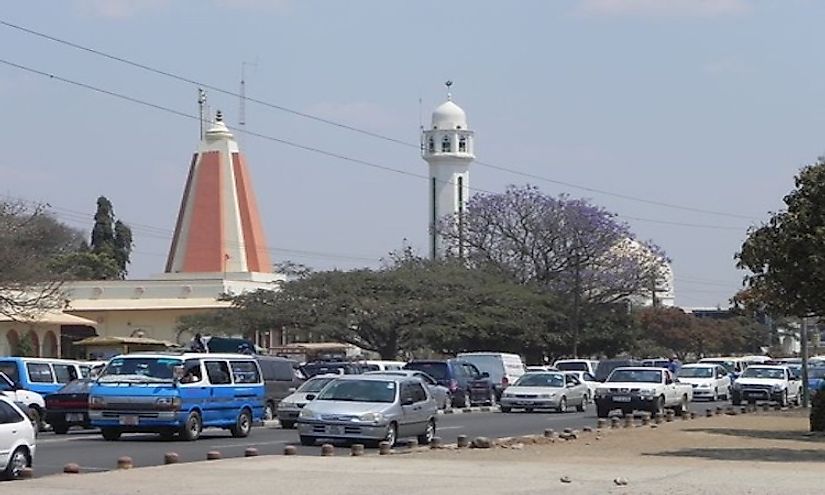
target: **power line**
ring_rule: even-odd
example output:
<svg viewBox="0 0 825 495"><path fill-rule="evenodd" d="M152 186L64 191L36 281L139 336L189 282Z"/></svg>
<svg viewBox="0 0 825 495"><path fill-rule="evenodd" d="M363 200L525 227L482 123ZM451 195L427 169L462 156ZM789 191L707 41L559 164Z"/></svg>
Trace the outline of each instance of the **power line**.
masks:
<svg viewBox="0 0 825 495"><path fill-rule="evenodd" d="M88 90L161 111L192 120L200 120L198 116L113 91L63 77L0 58L0 63L24 71L35 74ZM315 147L297 143L246 129L242 129L227 125L228 129L244 134L271 141L299 149L389 172L421 179L428 180L428 176L349 156ZM734 230L744 230L744 227L740 227L685 223L619 215L624 218L640 221L686 227ZM475 187L469 187L470 190L491 194L495 192Z"/></svg>
<svg viewBox="0 0 825 495"><path fill-rule="evenodd" d="M197 80L157 68L63 39L0 19L0 24L13 29L82 51L102 57L159 75L204 88L277 110L378 139L413 148L420 149L420 145L321 117L255 98L250 98L243 94L228 90ZM711 215L750 220L758 219L752 216L669 203L577 184L550 178L506 167L483 161L475 161L478 165L492 169L528 178L571 188L631 201L657 206Z"/></svg>

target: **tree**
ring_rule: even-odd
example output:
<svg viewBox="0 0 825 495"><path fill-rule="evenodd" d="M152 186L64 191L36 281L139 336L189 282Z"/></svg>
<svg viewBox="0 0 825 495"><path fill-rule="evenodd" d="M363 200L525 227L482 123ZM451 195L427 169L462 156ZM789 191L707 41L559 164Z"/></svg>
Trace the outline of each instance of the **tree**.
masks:
<svg viewBox="0 0 825 495"><path fill-rule="evenodd" d="M447 217L440 222L438 228L453 256L461 252L469 266L497 270L522 283L534 283L566 302L572 355L578 355L583 321L582 309L615 303L630 297L648 294L651 288L657 286L664 273L666 259L663 252L655 246L635 240L627 225L616 220L616 215L585 200L571 199L565 196L556 198L545 195L530 185L520 188L511 185L504 193L477 194L471 198L459 222Z"/></svg>
<svg viewBox="0 0 825 495"><path fill-rule="evenodd" d="M90 251L87 245L84 242L77 251L65 254L57 257L51 261L50 266L51 270L62 275L67 279L72 280L110 280L120 278L120 269L118 263L113 257L106 253L95 253Z"/></svg>
<svg viewBox="0 0 825 495"><path fill-rule="evenodd" d="M125 278L128 272L128 266L133 245L133 239L131 229L120 220L116 220L111 202L105 196L100 196L97 201L97 209L94 217L95 221L91 235L91 252L99 256L103 264L106 264L106 257L111 258L117 266L117 272L113 278L121 279ZM104 266L96 270L99 273L107 273L106 267Z"/></svg>

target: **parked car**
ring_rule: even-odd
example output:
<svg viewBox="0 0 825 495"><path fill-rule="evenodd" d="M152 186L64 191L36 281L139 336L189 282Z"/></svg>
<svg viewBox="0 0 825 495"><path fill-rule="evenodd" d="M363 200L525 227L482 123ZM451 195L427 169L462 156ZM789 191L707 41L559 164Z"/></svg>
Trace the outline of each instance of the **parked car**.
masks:
<svg viewBox="0 0 825 495"><path fill-rule="evenodd" d="M776 402L785 407L790 402L799 403L801 399L802 384L800 380L794 378L787 367L782 366L754 365L745 369L733 385L731 396L734 405L739 405L743 402L769 401Z"/></svg>
<svg viewBox="0 0 825 495"><path fill-rule="evenodd" d="M4 373L0 372L0 395L3 395L20 406L36 426L38 431L44 430L44 419L46 408L46 403L42 395L22 388L8 377Z"/></svg>
<svg viewBox="0 0 825 495"><path fill-rule="evenodd" d="M5 357L0 359L0 371L4 374L22 389L36 392L44 396L55 392L64 385L83 376L83 372L80 361L51 358Z"/></svg>
<svg viewBox="0 0 825 495"><path fill-rule="evenodd" d="M600 361L594 373L592 373L599 382L604 382L613 370L620 367L641 367L642 365L640 361L633 359L611 359L609 360L604 360Z"/></svg>
<svg viewBox="0 0 825 495"><path fill-rule="evenodd" d="M406 364L404 369L423 371L435 379L440 385L444 386L450 391L453 402L453 407L470 407L475 404L482 403L492 405L496 403L496 396L492 381L473 364L459 359L449 359L447 360L427 360L413 361Z"/></svg>
<svg viewBox="0 0 825 495"><path fill-rule="evenodd" d="M825 366L816 366L808 368L808 388L811 394L818 392L825 387Z"/></svg>
<svg viewBox="0 0 825 495"><path fill-rule="evenodd" d="M294 428L301 410L308 403L316 397L317 393L321 391L329 382L341 376L337 374L324 374L315 376L306 381L291 394L280 401L277 407L277 417L282 428L287 429Z"/></svg>
<svg viewBox="0 0 825 495"><path fill-rule="evenodd" d="M525 372L525 366L520 356L516 354L489 352L458 353L457 358L463 360L472 364L482 372L488 374L493 384L496 394L496 398L500 399L503 391L511 384L518 380Z"/></svg>
<svg viewBox="0 0 825 495"><path fill-rule="evenodd" d="M554 362L553 367L561 371L585 371L595 375L599 362L600 361L585 359L562 359Z"/></svg>
<svg viewBox="0 0 825 495"><path fill-rule="evenodd" d="M24 468L32 466L36 448L36 433L32 423L25 412L18 407L13 401L4 396L0 395L0 468L4 479L14 479L19 478Z"/></svg>
<svg viewBox="0 0 825 495"><path fill-rule="evenodd" d="M500 405L502 413L507 413L514 409L522 409L529 413L537 409L553 409L562 413L569 411L569 406L575 406L578 411L584 411L590 401L590 392L588 387L574 376L560 372L531 372L525 374L504 392Z"/></svg>
<svg viewBox="0 0 825 495"><path fill-rule="evenodd" d="M715 358L703 358L699 360L699 363L719 364L723 366L728 371L731 376L731 380L734 381L739 377L746 367L745 362L736 357L719 357Z"/></svg>
<svg viewBox="0 0 825 495"><path fill-rule="evenodd" d="M560 371L559 369L554 367L555 366L527 366L525 370L525 372L532 372L553 371Z"/></svg>
<svg viewBox="0 0 825 495"><path fill-rule="evenodd" d="M731 380L730 376L726 369L721 365L709 363L694 363L683 366L676 375L680 382L690 384L693 388L693 399L708 399L712 401L716 401L721 399L726 400L730 399Z"/></svg>
<svg viewBox="0 0 825 495"><path fill-rule="evenodd" d="M89 379L80 379L69 383L53 394L49 395L46 399L46 420L52 427L55 434L66 434L71 427L78 426L85 428L91 428L88 404L89 393L93 381Z"/></svg>
<svg viewBox="0 0 825 495"><path fill-rule="evenodd" d="M595 399L598 417L607 417L612 410L618 409L625 413L630 413L636 410L648 411L655 414L663 412L666 407L672 409L679 415L684 414L693 396L693 389L691 385L681 383L666 369L643 367L620 367L613 370L605 381L597 389Z"/></svg>
<svg viewBox="0 0 825 495"><path fill-rule="evenodd" d="M319 438L356 440L376 444L384 440L393 446L400 438L417 437L420 444L427 445L435 435L436 429L437 405L420 379L378 375L341 376L323 388L316 398L301 410L297 424L301 445L313 445Z"/></svg>
<svg viewBox="0 0 825 495"><path fill-rule="evenodd" d="M396 376L417 378L424 382L437 404L440 411L452 408L452 396L448 388L438 384L436 380L424 372L415 370L399 370L395 371L371 371L364 374L371 375Z"/></svg>
<svg viewBox="0 0 825 495"><path fill-rule="evenodd" d="M263 418L265 420L270 420L275 418L278 404L286 397L295 391L304 381L298 377L296 371L298 367L298 362L287 358L271 356L257 356L258 363L260 367L264 382L265 390L265 400Z"/></svg>
<svg viewBox="0 0 825 495"><path fill-rule="evenodd" d="M643 359L640 364L645 367L664 368L669 368L670 360L663 358L654 358L650 359Z"/></svg>
<svg viewBox="0 0 825 495"><path fill-rule="evenodd" d="M358 363L363 372L376 371L390 371L403 369L406 362L400 361L374 360L358 361Z"/></svg>
<svg viewBox="0 0 825 495"><path fill-rule="evenodd" d="M300 370L306 378L310 378L316 375L323 374L339 374L343 375L354 374L360 374L364 372L359 364L355 362L345 361L313 361L300 366Z"/></svg>
<svg viewBox="0 0 825 495"><path fill-rule="evenodd" d="M591 373L583 371L565 371L564 373L575 377L587 386L590 392L589 397L591 400L595 396L595 392L598 387L600 383Z"/></svg>

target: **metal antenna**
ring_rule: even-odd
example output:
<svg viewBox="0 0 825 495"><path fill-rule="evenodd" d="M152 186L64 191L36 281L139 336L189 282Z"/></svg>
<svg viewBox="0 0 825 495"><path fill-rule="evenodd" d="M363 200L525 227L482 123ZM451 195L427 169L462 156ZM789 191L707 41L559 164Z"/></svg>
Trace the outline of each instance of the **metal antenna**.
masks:
<svg viewBox="0 0 825 495"><path fill-rule="evenodd" d="M257 67L257 61L253 63L251 62L242 61L241 75L239 97L239 125L243 128L246 124L246 81L245 70L247 66L253 67Z"/></svg>
<svg viewBox="0 0 825 495"><path fill-rule="evenodd" d="M450 91L453 84L453 80L449 80L445 82L445 85L447 89L447 99L450 100L451 100L451 96L452 96Z"/></svg>
<svg viewBox="0 0 825 495"><path fill-rule="evenodd" d="M206 92L202 88L198 88L198 100L199 112L200 134L200 139L202 140L204 136L204 107L207 100Z"/></svg>

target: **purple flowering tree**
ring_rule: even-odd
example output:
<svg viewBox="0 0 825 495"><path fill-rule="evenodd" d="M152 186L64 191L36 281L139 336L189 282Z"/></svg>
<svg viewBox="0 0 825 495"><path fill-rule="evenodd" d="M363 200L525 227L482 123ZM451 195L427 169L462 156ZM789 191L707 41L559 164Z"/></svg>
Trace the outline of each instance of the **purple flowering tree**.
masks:
<svg viewBox="0 0 825 495"><path fill-rule="evenodd" d="M577 356L582 325L582 311L592 305L605 305L656 293L664 275L666 257L662 250L652 244L636 241L627 224L617 220L616 215L583 199L572 199L566 196L552 197L544 194L535 187L529 185L522 187L510 186L502 193L473 195L461 219L445 218L439 224L439 232L444 238L451 256L461 255L469 266L499 270L526 284L536 284L565 302L567 307L570 347L572 354Z"/></svg>

